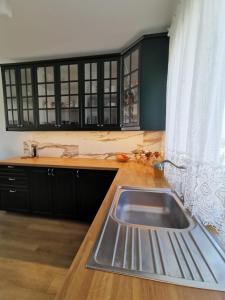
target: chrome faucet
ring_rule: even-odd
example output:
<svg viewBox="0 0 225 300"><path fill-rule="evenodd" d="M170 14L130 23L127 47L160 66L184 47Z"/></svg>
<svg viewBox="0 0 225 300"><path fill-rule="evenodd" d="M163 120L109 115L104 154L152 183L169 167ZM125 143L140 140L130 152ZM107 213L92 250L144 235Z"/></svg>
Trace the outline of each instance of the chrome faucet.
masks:
<svg viewBox="0 0 225 300"><path fill-rule="evenodd" d="M158 162L153 165L154 168L157 169L161 170L162 172L164 169L165 162L166 163L168 163L179 169L186 169L186 167L184 166L179 166L172 162L173 161L167 160L163 160L162 162Z"/></svg>
<svg viewBox="0 0 225 300"><path fill-rule="evenodd" d="M186 170L184 169L188 169L186 167L181 165L182 166L179 166L169 160L163 160L165 161L155 163L153 166L155 169L160 169L158 170L163 171L164 169L164 167L165 163L169 163L170 164L176 168ZM178 194L174 189L173 191L178 197L179 199L180 197L181 202L184 203L184 195L181 193L179 196ZM182 189L182 180L180 183L181 186L180 187L181 191Z"/></svg>

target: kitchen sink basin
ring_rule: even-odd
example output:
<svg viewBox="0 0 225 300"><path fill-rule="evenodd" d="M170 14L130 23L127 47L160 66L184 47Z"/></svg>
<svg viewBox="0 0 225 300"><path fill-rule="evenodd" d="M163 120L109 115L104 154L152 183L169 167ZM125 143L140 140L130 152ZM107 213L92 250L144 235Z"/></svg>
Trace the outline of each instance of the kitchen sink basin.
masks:
<svg viewBox="0 0 225 300"><path fill-rule="evenodd" d="M95 269L144 278L193 287L216 290L221 291L225 291L225 253L196 218L191 217L176 194L169 189L158 188L152 189L121 186L116 189L113 201L87 263L87 267Z"/></svg>
<svg viewBox="0 0 225 300"><path fill-rule="evenodd" d="M123 191L120 195L115 211L115 217L120 221L129 224L133 224L149 226L158 227L170 228L183 229L188 227L189 223L187 218L183 212L181 208L173 196L165 191L161 192L134 190L129 191Z"/></svg>

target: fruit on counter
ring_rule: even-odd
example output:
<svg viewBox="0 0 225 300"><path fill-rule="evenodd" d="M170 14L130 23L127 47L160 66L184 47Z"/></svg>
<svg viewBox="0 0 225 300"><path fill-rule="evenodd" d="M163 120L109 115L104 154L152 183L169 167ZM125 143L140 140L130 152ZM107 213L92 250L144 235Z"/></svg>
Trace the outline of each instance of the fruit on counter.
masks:
<svg viewBox="0 0 225 300"><path fill-rule="evenodd" d="M129 160L129 158L127 154L123 153L119 153L117 154L116 155L116 160L120 162L125 162Z"/></svg>

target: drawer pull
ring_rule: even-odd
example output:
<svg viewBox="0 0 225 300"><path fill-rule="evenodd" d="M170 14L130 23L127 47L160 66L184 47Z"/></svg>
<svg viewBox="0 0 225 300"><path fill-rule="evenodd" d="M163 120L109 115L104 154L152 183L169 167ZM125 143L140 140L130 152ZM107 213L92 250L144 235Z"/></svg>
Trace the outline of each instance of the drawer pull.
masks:
<svg viewBox="0 0 225 300"><path fill-rule="evenodd" d="M17 180L13 177L9 177L8 180L10 181L14 181Z"/></svg>
<svg viewBox="0 0 225 300"><path fill-rule="evenodd" d="M7 167L11 169L13 169L15 167L13 166L8 165Z"/></svg>
<svg viewBox="0 0 225 300"><path fill-rule="evenodd" d="M16 189L10 189L9 192L12 193L16 193Z"/></svg>

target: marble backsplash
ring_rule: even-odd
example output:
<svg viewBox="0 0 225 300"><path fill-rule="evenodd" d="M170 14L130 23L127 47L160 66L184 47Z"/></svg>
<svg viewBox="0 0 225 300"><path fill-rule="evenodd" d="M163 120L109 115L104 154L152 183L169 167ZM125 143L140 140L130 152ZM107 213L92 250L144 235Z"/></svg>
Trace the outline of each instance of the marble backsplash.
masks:
<svg viewBox="0 0 225 300"><path fill-rule="evenodd" d="M122 152L127 154L132 158L134 150L141 150L154 152L156 151L163 154L164 150L164 132L160 131L136 131L118 132L106 131L100 132L95 131L91 132L33 132L26 136L26 137L23 141L23 151L25 156L30 156L32 152L32 144L37 146L37 156L66 157L79 157L104 159L109 158L114 158L116 154Z"/></svg>

